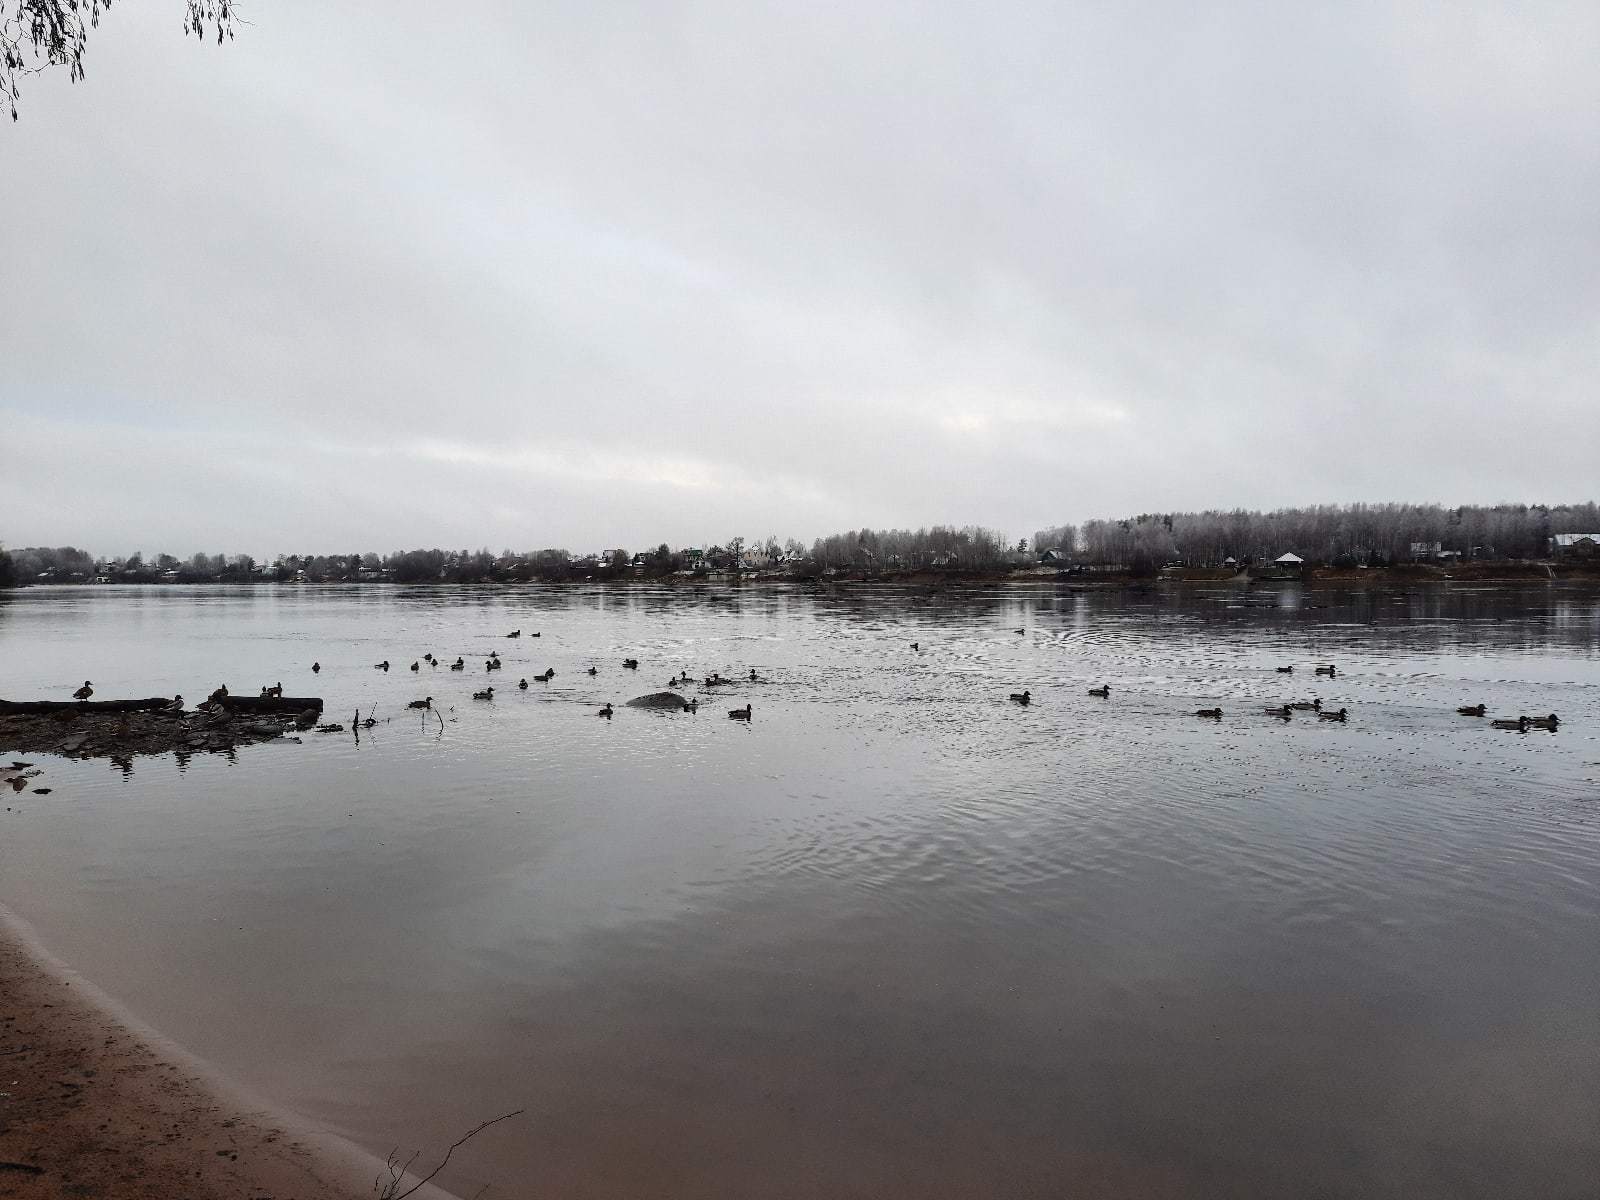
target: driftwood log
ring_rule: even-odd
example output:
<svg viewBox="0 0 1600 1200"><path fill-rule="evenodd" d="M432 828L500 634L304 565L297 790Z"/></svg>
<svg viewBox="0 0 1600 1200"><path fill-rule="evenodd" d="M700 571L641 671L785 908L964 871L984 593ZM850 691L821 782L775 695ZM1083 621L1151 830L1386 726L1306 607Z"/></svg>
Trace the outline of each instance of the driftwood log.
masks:
<svg viewBox="0 0 1600 1200"><path fill-rule="evenodd" d="M66 710L88 713L155 711L164 708L171 703L172 697L157 697L142 699L101 701L0 701L0 715L22 715L45 714Z"/></svg>
<svg viewBox="0 0 1600 1200"><path fill-rule="evenodd" d="M321 711L324 701L319 697L265 697L261 696L229 695L221 699L221 706L229 712L298 714L307 710Z"/></svg>

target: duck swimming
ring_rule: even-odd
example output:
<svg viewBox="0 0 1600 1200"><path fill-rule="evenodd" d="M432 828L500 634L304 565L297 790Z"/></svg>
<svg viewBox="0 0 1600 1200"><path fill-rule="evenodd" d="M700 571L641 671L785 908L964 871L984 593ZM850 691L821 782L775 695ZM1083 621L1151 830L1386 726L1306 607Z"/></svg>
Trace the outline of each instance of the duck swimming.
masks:
<svg viewBox="0 0 1600 1200"><path fill-rule="evenodd" d="M697 712L698 706L698 699L696 698L688 701L683 704L683 711L692 713Z"/></svg>
<svg viewBox="0 0 1600 1200"><path fill-rule="evenodd" d="M622 664L625 669L630 669L637 670L639 666L638 660L634 658L625 658Z"/></svg>
<svg viewBox="0 0 1600 1200"><path fill-rule="evenodd" d="M1342 707L1337 710L1331 711L1318 711L1318 717L1322 720L1326 720L1343 722L1347 720L1347 712L1346 708Z"/></svg>
<svg viewBox="0 0 1600 1200"><path fill-rule="evenodd" d="M519 629L511 632L505 635L508 638L521 638L521 630Z"/></svg>
<svg viewBox="0 0 1600 1200"><path fill-rule="evenodd" d="M1518 730L1520 732L1526 732L1530 724L1529 719L1525 716L1520 716L1515 719L1495 719L1491 722L1494 728Z"/></svg>
<svg viewBox="0 0 1600 1200"><path fill-rule="evenodd" d="M422 710L431 709L432 700L431 696L421 700L415 700L406 705L410 709L415 709Z"/></svg>
<svg viewBox="0 0 1600 1200"><path fill-rule="evenodd" d="M591 677L597 675L597 668L591 666L587 672Z"/></svg>
<svg viewBox="0 0 1600 1200"><path fill-rule="evenodd" d="M1277 717L1284 720L1288 720L1292 718L1293 712L1292 708L1287 704L1277 707L1269 707L1264 710L1267 715Z"/></svg>
<svg viewBox="0 0 1600 1200"><path fill-rule="evenodd" d="M1275 668L1277 673L1281 673L1288 674L1292 673L1294 669L1293 664L1288 666L1282 666Z"/></svg>
<svg viewBox="0 0 1600 1200"><path fill-rule="evenodd" d="M93 690L91 682L86 680L83 686L73 693L73 698L85 702L93 695Z"/></svg>
<svg viewBox="0 0 1600 1200"><path fill-rule="evenodd" d="M613 716L613 706L608 702L598 711L597 715L603 717L609 718Z"/></svg>
<svg viewBox="0 0 1600 1200"><path fill-rule="evenodd" d="M1021 693L1010 693L1009 700L1025 707L1031 703L1031 690L1026 690Z"/></svg>
<svg viewBox="0 0 1600 1200"><path fill-rule="evenodd" d="M1325 675L1329 677L1336 677L1337 671L1335 664L1329 664L1325 666L1318 666L1314 668L1315 674L1320 675Z"/></svg>
<svg viewBox="0 0 1600 1200"><path fill-rule="evenodd" d="M460 657L451 664L450 669L459 671L464 669L464 660Z"/></svg>
<svg viewBox="0 0 1600 1200"><path fill-rule="evenodd" d="M388 660L383 661L374 665L375 669L379 669L387 672L390 668L390 664Z"/></svg>
<svg viewBox="0 0 1600 1200"><path fill-rule="evenodd" d="M1486 705L1481 703L1474 706L1468 706L1458 707L1456 711L1460 715L1476 717L1482 717L1486 715Z"/></svg>
<svg viewBox="0 0 1600 1200"><path fill-rule="evenodd" d="M520 678L517 686L521 690L528 690L529 684L526 678Z"/></svg>
<svg viewBox="0 0 1600 1200"><path fill-rule="evenodd" d="M1219 707L1196 710L1195 716L1202 718L1219 719L1223 716L1223 710Z"/></svg>
<svg viewBox="0 0 1600 1200"><path fill-rule="evenodd" d="M494 688L491 686L483 690L473 693L473 700L479 700L492 701Z"/></svg>
<svg viewBox="0 0 1600 1200"><path fill-rule="evenodd" d="M409 668L412 672L419 672L420 668L420 664L419 661L414 661Z"/></svg>
<svg viewBox="0 0 1600 1200"><path fill-rule="evenodd" d="M1292 702L1286 706L1292 709L1302 711L1320 711L1322 702L1319 698L1308 701L1305 700Z"/></svg>
<svg viewBox="0 0 1600 1200"><path fill-rule="evenodd" d="M321 668L320 666L320 662L314 662L311 668L314 673L320 673Z"/></svg>
<svg viewBox="0 0 1600 1200"><path fill-rule="evenodd" d="M752 705L748 704L742 709L729 710L728 715L731 719L748 721L752 719Z"/></svg>
<svg viewBox="0 0 1600 1200"><path fill-rule="evenodd" d="M1101 698L1108 698L1110 693L1109 685L1102 685L1101 687L1089 689L1088 694Z"/></svg>
<svg viewBox="0 0 1600 1200"><path fill-rule="evenodd" d="M1525 718L1530 726L1555 731L1560 724L1560 720L1556 713L1551 713L1543 717L1531 717Z"/></svg>

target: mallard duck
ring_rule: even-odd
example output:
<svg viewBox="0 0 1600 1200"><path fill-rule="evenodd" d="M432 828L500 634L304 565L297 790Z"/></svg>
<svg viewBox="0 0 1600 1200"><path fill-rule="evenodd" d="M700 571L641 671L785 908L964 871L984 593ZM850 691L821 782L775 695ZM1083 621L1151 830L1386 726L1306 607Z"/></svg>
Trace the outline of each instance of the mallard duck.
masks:
<svg viewBox="0 0 1600 1200"><path fill-rule="evenodd" d="M1100 698L1108 698L1110 694L1109 684L1100 686L1102 687L1089 689L1088 694Z"/></svg>
<svg viewBox="0 0 1600 1200"><path fill-rule="evenodd" d="M1494 728L1503 729L1513 729L1524 733L1530 725L1529 719L1525 716L1520 716L1515 719L1495 719L1491 722Z"/></svg>
<svg viewBox="0 0 1600 1200"><path fill-rule="evenodd" d="M414 661L409 668L412 672L419 672L420 668L420 661Z"/></svg>
<svg viewBox="0 0 1600 1200"><path fill-rule="evenodd" d="M920 644L917 642L913 642L910 644L912 651L920 651Z"/></svg>
<svg viewBox="0 0 1600 1200"><path fill-rule="evenodd" d="M756 682L760 680L756 670L753 667L749 672L748 679L752 682Z"/></svg>
<svg viewBox="0 0 1600 1200"><path fill-rule="evenodd" d="M1219 719L1223 716L1223 710L1219 707L1196 710L1195 716L1202 718Z"/></svg>
<svg viewBox="0 0 1600 1200"><path fill-rule="evenodd" d="M314 673L320 673L321 668L320 666L320 662L314 662L311 668Z"/></svg>
<svg viewBox="0 0 1600 1200"><path fill-rule="evenodd" d="M183 697L179 693L166 705L160 710L167 713L181 713L183 710Z"/></svg>
<svg viewBox="0 0 1600 1200"><path fill-rule="evenodd" d="M1460 715L1476 717L1482 717L1486 715L1486 705L1481 703L1474 706L1468 706L1458 707L1456 711Z"/></svg>
<svg viewBox="0 0 1600 1200"><path fill-rule="evenodd" d="M1321 702L1319 698L1308 701L1304 700L1289 703L1288 707L1300 711L1321 711Z"/></svg>
<svg viewBox="0 0 1600 1200"><path fill-rule="evenodd" d="M748 704L742 709L729 710L728 715L730 719L750 721L752 717L752 705Z"/></svg>
<svg viewBox="0 0 1600 1200"><path fill-rule="evenodd" d="M586 672L591 676L597 676L597 668L591 666Z"/></svg>
<svg viewBox="0 0 1600 1200"><path fill-rule="evenodd" d="M683 711L693 713L697 712L698 706L698 699L696 698L688 701L683 704Z"/></svg>
<svg viewBox="0 0 1600 1200"><path fill-rule="evenodd" d="M432 701L431 696L420 700L415 700L409 703L407 707L410 709L424 710L431 709Z"/></svg>
<svg viewBox="0 0 1600 1200"><path fill-rule="evenodd" d="M508 638L521 638L521 630L519 629L511 632L505 635Z"/></svg>
<svg viewBox="0 0 1600 1200"><path fill-rule="evenodd" d="M390 664L388 660L383 661L374 665L375 669L379 669L386 672L390 670Z"/></svg>
<svg viewBox="0 0 1600 1200"><path fill-rule="evenodd" d="M535 678L547 683L554 677L555 673L554 668L547 668L545 672L540 675L536 675Z"/></svg>
<svg viewBox="0 0 1600 1200"><path fill-rule="evenodd" d="M1294 669L1294 665L1289 665L1287 666L1282 666L1275 668L1277 673L1281 673L1288 674L1292 673Z"/></svg>
<svg viewBox="0 0 1600 1200"><path fill-rule="evenodd" d="M1269 707L1264 710L1267 715L1279 718L1283 720L1287 720L1292 719L1293 709L1287 704L1277 707Z"/></svg>
<svg viewBox="0 0 1600 1200"><path fill-rule="evenodd" d="M424 654L422 660L433 666L437 666L437 659L429 652Z"/></svg>
<svg viewBox="0 0 1600 1200"><path fill-rule="evenodd" d="M1342 707L1337 710L1329 711L1318 711L1318 719L1343 722L1347 720L1347 712L1346 708Z"/></svg>
<svg viewBox="0 0 1600 1200"><path fill-rule="evenodd" d="M540 631L533 631L529 636L536 638L541 636Z"/></svg>
<svg viewBox="0 0 1600 1200"><path fill-rule="evenodd" d="M1333 664L1329 664L1325 666L1318 666L1314 668L1315 674L1331 677L1335 677L1337 673L1337 667Z"/></svg>
<svg viewBox="0 0 1600 1200"><path fill-rule="evenodd" d="M479 700L492 701L494 689L490 686L483 690L479 691L473 693L473 700Z"/></svg>
<svg viewBox="0 0 1600 1200"><path fill-rule="evenodd" d="M598 711L597 715L603 717L609 718L613 716L613 706L608 702Z"/></svg>
<svg viewBox="0 0 1600 1200"><path fill-rule="evenodd" d="M73 693L73 698L82 701L88 701L93 694L93 690L91 682L86 680L83 686Z"/></svg>
<svg viewBox="0 0 1600 1200"><path fill-rule="evenodd" d="M1530 717L1526 718L1530 726L1551 730L1555 730L1560 725L1560 719L1554 712L1542 717Z"/></svg>
<svg viewBox="0 0 1600 1200"><path fill-rule="evenodd" d="M464 670L464 661L460 656L450 667L451 670L459 671Z"/></svg>
<svg viewBox="0 0 1600 1200"><path fill-rule="evenodd" d="M1013 702L1025 706L1031 703L1031 690L1026 690L1021 693L1011 693L1009 699Z"/></svg>
<svg viewBox="0 0 1600 1200"><path fill-rule="evenodd" d="M519 690L527 690L529 686L528 680L525 678L520 678L518 684Z"/></svg>
<svg viewBox="0 0 1600 1200"><path fill-rule="evenodd" d="M639 666L638 660L634 658L625 658L622 664L625 669L630 669L637 670Z"/></svg>
<svg viewBox="0 0 1600 1200"><path fill-rule="evenodd" d="M1018 628L1013 631L1019 635L1025 635L1025 628Z"/></svg>

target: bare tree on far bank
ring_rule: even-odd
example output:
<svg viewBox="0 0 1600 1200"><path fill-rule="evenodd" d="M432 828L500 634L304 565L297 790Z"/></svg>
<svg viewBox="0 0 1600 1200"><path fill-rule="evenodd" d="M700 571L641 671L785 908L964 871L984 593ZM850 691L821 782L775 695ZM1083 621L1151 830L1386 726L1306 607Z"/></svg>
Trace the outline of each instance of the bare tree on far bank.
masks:
<svg viewBox="0 0 1600 1200"><path fill-rule="evenodd" d="M1090 520L1077 529L1069 525L1040 531L1035 538L1035 550L1059 549L1095 563L1121 563L1139 571L1177 560L1193 565L1220 564L1230 557L1240 561L1271 559L1289 550L1311 561L1339 565L1399 563L1440 551L1464 558L1528 559L1545 557L1551 536L1562 533L1590 533L1600 530L1600 506L1589 502L1558 506L1512 504L1452 507L1400 503L1325 505L1260 512L1240 509L1144 514L1119 520Z"/></svg>

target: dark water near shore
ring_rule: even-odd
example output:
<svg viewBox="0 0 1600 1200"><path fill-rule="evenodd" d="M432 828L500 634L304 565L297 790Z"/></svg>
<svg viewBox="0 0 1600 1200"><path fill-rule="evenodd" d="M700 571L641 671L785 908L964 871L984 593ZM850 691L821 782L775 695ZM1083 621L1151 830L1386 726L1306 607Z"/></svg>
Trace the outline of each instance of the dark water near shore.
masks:
<svg viewBox="0 0 1600 1200"><path fill-rule="evenodd" d="M0 597L0 697L65 696L87 676L104 697L260 687L326 696L330 720L378 705L377 729L219 755L137 760L132 769L42 760L53 794L0 800L0 899L34 924L47 944L158 1028L267 1095L372 1149L443 1145L480 1120L522 1106L527 1114L471 1143L447 1182L461 1195L568 1197L1115 1196L1590 1197L1600 1192L1600 600L1591 591L1547 586L1364 593L1192 589L1151 593L411 590L41 589ZM679 668L741 676L754 666L767 681L715 691L696 716L594 708L662 687ZM1453 710L1480 700L1495 714L1560 712L1559 734L1498 732ZM1306 695L1350 708L1349 724L1266 718L1262 706ZM467 673L404 669L426 650L470 661ZM402 708L426 693L446 708L443 728ZM513 685L549 665L557 676L521 694ZM491 648L508 664L491 678L481 664ZM723 715L749 701L749 726ZM1220 724L1188 715L1217 704ZM492 681L493 705L468 699Z"/></svg>

